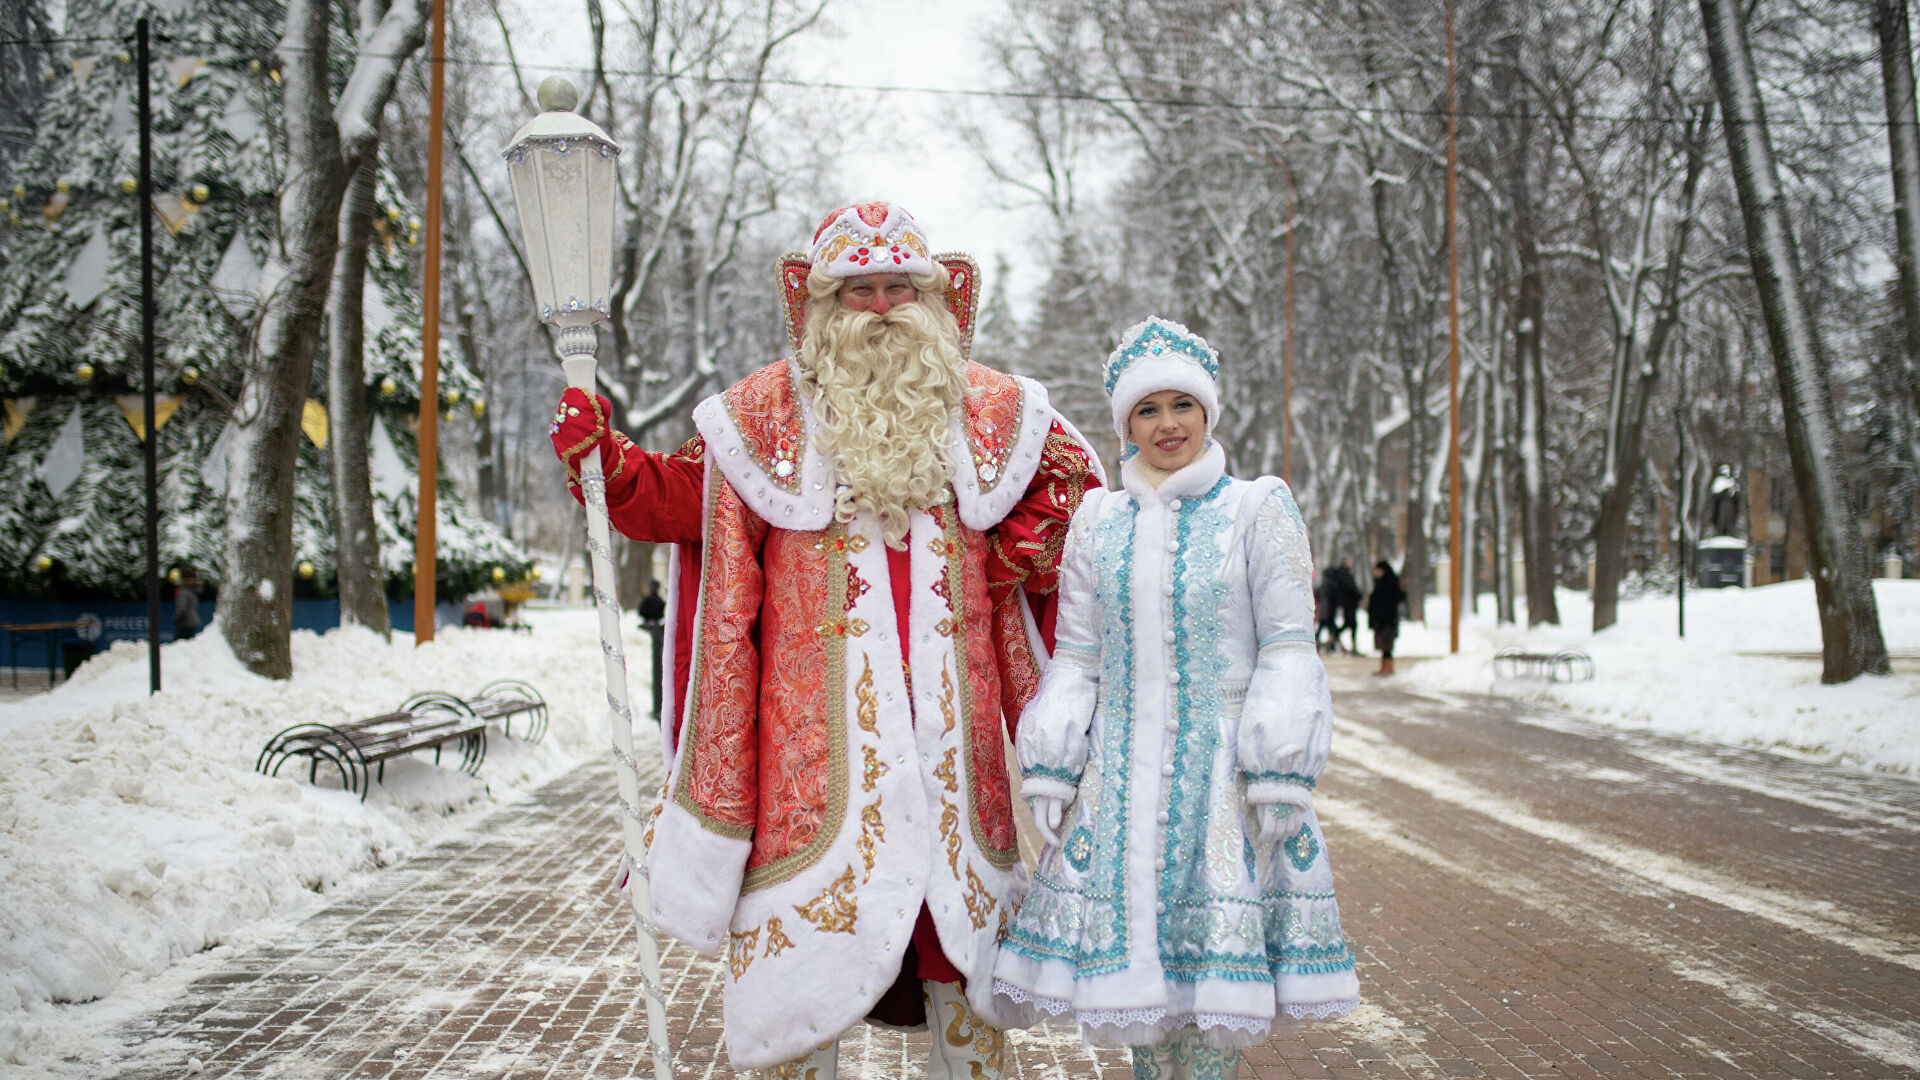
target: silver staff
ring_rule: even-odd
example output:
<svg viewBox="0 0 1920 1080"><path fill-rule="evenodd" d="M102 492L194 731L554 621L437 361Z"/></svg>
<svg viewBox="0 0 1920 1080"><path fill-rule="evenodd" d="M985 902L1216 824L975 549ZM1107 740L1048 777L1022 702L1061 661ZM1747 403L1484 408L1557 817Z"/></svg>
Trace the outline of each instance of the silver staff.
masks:
<svg viewBox="0 0 1920 1080"><path fill-rule="evenodd" d="M570 81L556 75L544 81L538 92L543 112L516 132L505 152L541 320L557 329L566 383L591 395L595 384L597 325L609 312L617 145L598 126L572 112L579 98ZM658 944L651 921L650 889L645 867L642 811L624 659L620 641L620 612L600 456L591 450L579 462L580 482L585 497L594 594L599 615L608 707L626 853L632 866L630 895L637 926L651 1050L657 1080L672 1076Z"/></svg>

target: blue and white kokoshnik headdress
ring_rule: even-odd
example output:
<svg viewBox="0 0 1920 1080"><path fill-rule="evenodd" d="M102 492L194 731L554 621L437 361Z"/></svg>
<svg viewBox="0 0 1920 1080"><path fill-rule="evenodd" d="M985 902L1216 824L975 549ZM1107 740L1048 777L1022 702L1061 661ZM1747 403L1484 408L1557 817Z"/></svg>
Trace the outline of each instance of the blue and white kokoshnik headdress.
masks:
<svg viewBox="0 0 1920 1080"><path fill-rule="evenodd" d="M1210 439L1218 417L1218 354L1204 339L1176 321L1153 317L1126 330L1117 349L1106 360L1104 385L1110 399L1115 432L1123 443L1129 443L1129 416L1141 399L1163 390L1177 390L1193 396L1205 410L1207 435Z"/></svg>

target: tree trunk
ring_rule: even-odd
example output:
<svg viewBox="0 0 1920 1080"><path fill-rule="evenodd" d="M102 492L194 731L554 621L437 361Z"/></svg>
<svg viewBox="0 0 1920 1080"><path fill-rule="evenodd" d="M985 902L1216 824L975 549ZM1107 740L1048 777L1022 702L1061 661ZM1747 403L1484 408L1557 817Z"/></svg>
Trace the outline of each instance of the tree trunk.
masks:
<svg viewBox="0 0 1920 1080"><path fill-rule="evenodd" d="M1789 224L1748 41L1744 10L1738 0L1700 0L1713 76L1726 122L1724 126L1757 291L1771 347L1786 429L1787 443L1811 564L1824 649L1823 683L1841 683L1864 673L1887 674L1890 669L1852 498L1841 474L1845 457L1837 431L1824 344L1807 308L1801 281L1797 248Z"/></svg>
<svg viewBox="0 0 1920 1080"><path fill-rule="evenodd" d="M1875 0L1874 21L1878 36L1886 105L1897 245L1898 286L1904 323L1905 372L1915 414L1920 418L1920 220L1920 132L1916 131L1915 77L1913 72L1907 0Z"/></svg>
<svg viewBox="0 0 1920 1080"><path fill-rule="evenodd" d="M1556 509L1550 488L1545 462L1546 386L1542 339L1546 289L1531 196L1530 160L1533 127L1529 111L1532 103L1522 96L1516 98L1511 118L1502 122L1511 132L1504 183L1511 210L1516 263L1513 301L1514 349L1513 353L1515 450L1518 465L1516 489L1529 626L1560 623L1555 592L1557 561ZM1518 67L1523 49L1522 35L1516 31L1505 38L1509 64Z"/></svg>
<svg viewBox="0 0 1920 1080"><path fill-rule="evenodd" d="M284 84L283 115L288 153L286 178L279 198L279 232L265 277L271 283L252 350L251 372L241 390L234 413L235 437L230 451L225 568L215 614L235 656L254 674L283 679L292 675L290 643L293 558L294 480L302 411L325 314L339 239L339 211L348 180L377 137L378 117L392 93L400 64L422 41L425 19L425 0L406 0L383 18L355 64L342 95L338 118L329 91L329 5L323 0L289 0L280 54Z"/></svg>
<svg viewBox="0 0 1920 1080"><path fill-rule="evenodd" d="M1624 381L1621 390L1631 397L1616 411L1616 459L1611 470L1611 482L1602 489L1594 531L1596 549L1592 628L1597 633L1617 622L1619 590L1626 568L1625 548L1638 481L1645 470L1645 434L1650 403L1659 380L1664 352L1680 319L1683 266L1696 214L1696 197L1704 162L1703 145L1711 112L1705 113L1685 126L1687 165L1680 202L1663 269L1660 300L1646 345L1634 364L1635 376Z"/></svg>
<svg viewBox="0 0 1920 1080"><path fill-rule="evenodd" d="M384 588L370 474L369 427L364 366L364 291L375 204L375 155L370 153L355 172L345 194L340 215L341 250L337 258L329 322L328 400L330 407L332 493L341 624L363 625L389 638L391 629Z"/></svg>

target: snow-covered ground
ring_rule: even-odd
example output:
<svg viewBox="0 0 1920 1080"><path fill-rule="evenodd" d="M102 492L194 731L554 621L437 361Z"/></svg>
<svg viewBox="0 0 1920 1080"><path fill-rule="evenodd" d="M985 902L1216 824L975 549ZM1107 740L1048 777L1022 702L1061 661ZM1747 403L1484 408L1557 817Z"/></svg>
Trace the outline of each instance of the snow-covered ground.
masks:
<svg viewBox="0 0 1920 1080"><path fill-rule="evenodd" d="M296 678L280 684L245 674L214 632L164 650L165 693L148 698L145 646L125 643L87 663L71 682L47 694L0 705L0 1075L40 1076L36 1063L81 1051L113 1023L168 1000L195 970L275 933L363 875L406 857L605 748L602 668L593 611L529 611L533 634L449 628L424 649L398 633L391 644L358 629L294 636ZM1462 654L1448 658L1445 602L1429 604L1429 624L1407 626L1400 655L1436 657L1401 670L1416 686L1545 697L1603 722L1821 756L1857 766L1913 773L1920 764L1920 672L1822 687L1819 662L1742 654L1819 651L1811 585L1801 582L1750 590L1689 591L1687 639L1676 638L1673 597L1651 596L1623 603L1618 627L1592 636L1584 594L1561 593L1562 628L1495 627L1490 598L1465 622ZM297 722L372 715L425 688L470 693L495 677L523 677L552 703L552 729L539 745L493 737L478 780L423 760L394 762L368 800L308 782L291 768L275 779L253 773L254 758L272 733ZM1588 650L1599 671L1593 682L1556 685L1493 679L1492 653L1507 644ZM1920 654L1920 581L1877 582L1883 629L1892 650ZM644 700L646 638L629 619L626 643L635 701Z"/></svg>
<svg viewBox="0 0 1920 1080"><path fill-rule="evenodd" d="M295 678L279 683L247 674L215 631L163 649L163 693L149 698L146 645L122 642L83 665L70 682L37 697L0 704L0 1074L38 1076L35 1064L69 1053L118 1015L165 997L182 959L272 938L275 926L309 913L352 879L411 855L586 758L607 752L603 670L594 611L524 611L533 633L446 627L424 648L397 632L391 645L363 629L294 634ZM539 744L492 735L477 779L421 759L393 761L366 801L337 787L309 784L297 760L274 779L253 772L255 758L273 733L299 722L353 719L390 711L414 692L433 689L468 695L501 676L525 679L551 703L551 727ZM631 618L624 636L638 702L645 702L647 638Z"/></svg>
<svg viewBox="0 0 1920 1080"><path fill-rule="evenodd" d="M1460 654L1450 656L1446 597L1429 598L1426 625L1408 624L1396 655L1439 658L1401 667L1407 682L1433 690L1489 692L1549 700L1608 724L1779 751L1852 766L1913 775L1920 772L1920 580L1881 580L1874 582L1882 629L1889 650L1914 659L1898 660L1890 677L1864 677L1835 687L1821 684L1820 639L1812 582L1803 580L1751 589L1687 590L1685 639L1678 637L1676 597L1654 593L1621 603L1617 625L1594 635L1588 594L1563 590L1556 596L1563 625L1534 627L1494 625L1492 597L1481 596L1480 612L1463 618ZM1558 683L1495 678L1494 651L1509 645L1545 652L1572 646L1590 654L1598 674L1591 682ZM1789 659L1767 653L1799 653L1814 659Z"/></svg>

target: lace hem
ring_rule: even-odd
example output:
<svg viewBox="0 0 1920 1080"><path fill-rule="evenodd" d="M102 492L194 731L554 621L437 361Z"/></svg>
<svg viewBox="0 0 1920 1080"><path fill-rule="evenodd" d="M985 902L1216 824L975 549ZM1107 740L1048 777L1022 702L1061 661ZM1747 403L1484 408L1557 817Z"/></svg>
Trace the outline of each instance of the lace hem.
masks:
<svg viewBox="0 0 1920 1080"><path fill-rule="evenodd" d="M1157 1041L1160 1036L1183 1027L1192 1027L1204 1032L1218 1032L1220 1039L1210 1035L1208 1041L1240 1046L1265 1037L1273 1024L1269 1018L1206 1012L1178 1012L1171 1014L1162 1006L1137 1009L1097 1009L1075 1010L1071 1002L1039 995L1001 979L994 980L993 993L1020 1004L1031 1004L1054 1019L1072 1011L1074 1020L1092 1037L1125 1045L1140 1045ZM1277 1006L1278 1015L1294 1021L1335 1019L1347 1015L1358 1003L1356 998L1314 1003L1283 1003ZM1239 1039L1228 1033L1240 1033Z"/></svg>

